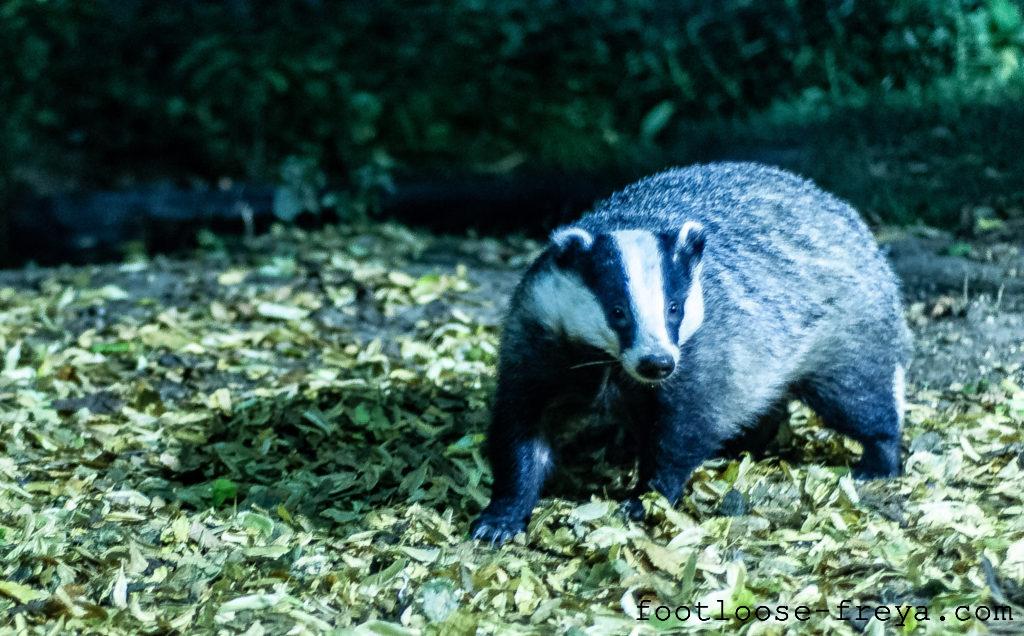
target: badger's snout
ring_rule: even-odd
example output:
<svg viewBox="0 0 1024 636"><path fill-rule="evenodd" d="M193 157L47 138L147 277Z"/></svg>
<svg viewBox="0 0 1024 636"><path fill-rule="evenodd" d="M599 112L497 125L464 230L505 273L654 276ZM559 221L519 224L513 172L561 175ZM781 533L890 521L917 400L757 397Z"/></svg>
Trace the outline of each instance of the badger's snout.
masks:
<svg viewBox="0 0 1024 636"><path fill-rule="evenodd" d="M645 380L650 381L659 381L664 379L671 375L675 368L676 364L674 359L670 356L666 354L657 354L655 355L648 355L640 358L636 367L636 373Z"/></svg>
<svg viewBox="0 0 1024 636"><path fill-rule="evenodd" d="M665 380L671 376L675 370L678 363L678 355L669 348L647 348L646 351L635 349L627 352L620 358L625 371L636 380L645 383L657 383Z"/></svg>

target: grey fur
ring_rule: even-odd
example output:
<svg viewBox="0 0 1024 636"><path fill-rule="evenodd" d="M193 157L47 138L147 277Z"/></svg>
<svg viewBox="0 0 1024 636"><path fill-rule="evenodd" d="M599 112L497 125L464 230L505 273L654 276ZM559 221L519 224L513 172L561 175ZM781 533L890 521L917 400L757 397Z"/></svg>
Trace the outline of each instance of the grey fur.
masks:
<svg viewBox="0 0 1024 636"><path fill-rule="evenodd" d="M703 225L706 240L700 265L705 311L703 323L680 348L677 370L656 388L642 387L622 378L617 385L631 427L650 428L657 422L658 437L640 450L642 489L657 489L674 502L691 471L707 454L700 446L716 447L745 427L753 426L791 393L809 402L832 427L865 442L865 475L890 475L898 472L902 372L910 352L910 339L903 315L897 281L865 224L852 207L808 181L779 169L751 163L719 163L668 170L635 183L598 204L593 211L571 225L596 236L630 228L676 233L689 220ZM498 403L491 431L491 456L495 471L504 470L503 447L524 438L544 449L535 425L500 414L510 400L501 397L503 384L542 392L553 382L574 383L564 370L545 372L531 364L535 340L545 340L544 350L563 352L545 359L546 366L572 368L572 334L550 334L531 317L530 288L553 264L552 246L529 269L513 298L502 340ZM502 541L523 525L513 519L536 500L520 492L518 499L498 495L474 526L474 537ZM580 380L585 389L576 402L589 405L591 384ZM507 426L524 427L510 435Z"/></svg>
<svg viewBox="0 0 1024 636"><path fill-rule="evenodd" d="M684 350L682 372L672 378L710 418L715 426L730 431L755 420L789 384L828 363L848 356L871 357L893 364L906 364L910 349L910 334L906 326L896 278L866 225L852 207L807 180L776 168L751 163L720 163L668 170L635 183L601 203L575 225L595 234L625 228L671 228L693 219L703 224L708 238L703 257L703 283L706 319Z"/></svg>

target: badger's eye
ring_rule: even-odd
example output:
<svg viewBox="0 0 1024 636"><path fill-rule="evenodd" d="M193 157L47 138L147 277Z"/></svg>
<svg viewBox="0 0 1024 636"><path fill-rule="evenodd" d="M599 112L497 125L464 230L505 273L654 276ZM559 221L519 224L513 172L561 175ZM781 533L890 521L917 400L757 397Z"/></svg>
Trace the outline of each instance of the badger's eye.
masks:
<svg viewBox="0 0 1024 636"><path fill-rule="evenodd" d="M674 302L671 302L668 307L668 312L671 314L675 314L679 311L678 303Z"/></svg>
<svg viewBox="0 0 1024 636"><path fill-rule="evenodd" d="M625 312L622 307L618 306L614 306L611 311L612 317L617 320L623 320L625 317Z"/></svg>

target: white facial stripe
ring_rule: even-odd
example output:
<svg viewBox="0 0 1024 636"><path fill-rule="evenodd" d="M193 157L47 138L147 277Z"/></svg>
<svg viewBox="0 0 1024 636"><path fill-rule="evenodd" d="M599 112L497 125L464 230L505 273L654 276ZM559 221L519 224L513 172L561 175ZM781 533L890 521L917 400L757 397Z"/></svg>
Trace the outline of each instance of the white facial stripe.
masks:
<svg viewBox="0 0 1024 636"><path fill-rule="evenodd" d="M530 291L529 300L533 307L535 316L546 326L554 332L565 334L568 338L585 343L617 356L619 352L618 338L605 319L605 315L597 298L574 274L555 270L539 274Z"/></svg>
<svg viewBox="0 0 1024 636"><path fill-rule="evenodd" d="M678 343L681 347L697 330L703 323L705 311L701 277L703 270L703 264L699 263L693 271L690 285L683 309L684 313L678 332Z"/></svg>
<svg viewBox="0 0 1024 636"><path fill-rule="evenodd" d="M678 350L668 337L665 310L665 303L662 270L662 254L654 235L649 232L640 230L626 230L611 233L620 252L625 271L628 289L637 328L637 337L631 349L642 355L653 353L665 353L677 358Z"/></svg>

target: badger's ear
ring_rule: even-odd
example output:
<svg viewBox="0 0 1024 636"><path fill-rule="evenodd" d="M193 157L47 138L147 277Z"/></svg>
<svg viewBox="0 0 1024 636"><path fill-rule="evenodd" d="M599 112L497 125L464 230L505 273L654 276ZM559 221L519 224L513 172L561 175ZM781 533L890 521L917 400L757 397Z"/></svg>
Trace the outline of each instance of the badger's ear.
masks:
<svg viewBox="0 0 1024 636"><path fill-rule="evenodd" d="M553 232L550 239L556 261L561 265L567 264L574 256L589 250L593 243L593 236L587 231L577 227L565 227Z"/></svg>
<svg viewBox="0 0 1024 636"><path fill-rule="evenodd" d="M690 260L699 260L703 253L706 239L706 232L704 228L700 223L693 221L687 221L683 225L680 231L676 242L675 253L676 258Z"/></svg>

